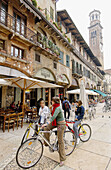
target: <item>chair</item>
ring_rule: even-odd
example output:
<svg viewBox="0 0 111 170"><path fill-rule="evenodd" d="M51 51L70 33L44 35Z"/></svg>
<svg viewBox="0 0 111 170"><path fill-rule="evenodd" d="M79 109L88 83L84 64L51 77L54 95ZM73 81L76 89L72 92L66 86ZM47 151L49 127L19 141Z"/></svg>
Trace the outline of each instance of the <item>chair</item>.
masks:
<svg viewBox="0 0 111 170"><path fill-rule="evenodd" d="M17 130L19 126L20 124L22 129L23 125L24 114L25 113L21 112L17 114L16 125L17 123Z"/></svg>
<svg viewBox="0 0 111 170"><path fill-rule="evenodd" d="M16 114L15 113L13 114L7 115L5 121L5 126L8 126L8 133L11 126L12 128L13 126L13 132L14 130L16 118Z"/></svg>

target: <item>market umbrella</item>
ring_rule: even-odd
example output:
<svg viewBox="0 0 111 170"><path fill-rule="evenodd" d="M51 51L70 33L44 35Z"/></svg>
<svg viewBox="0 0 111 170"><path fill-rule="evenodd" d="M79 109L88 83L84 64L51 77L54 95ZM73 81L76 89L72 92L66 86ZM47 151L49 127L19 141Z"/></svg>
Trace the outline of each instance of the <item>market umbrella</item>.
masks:
<svg viewBox="0 0 111 170"><path fill-rule="evenodd" d="M25 99L25 91L29 89L36 88L52 88L63 87L61 86L50 83L47 83L47 82L36 79L31 78L27 77L24 77L20 76L22 77L10 78L6 78L3 80L7 81L7 84L14 87L18 87L23 90L23 109L24 111Z"/></svg>
<svg viewBox="0 0 111 170"><path fill-rule="evenodd" d="M84 82L83 78L82 80L81 78L80 87L80 97L79 98L82 102L85 109L86 110L88 110L88 99L86 93Z"/></svg>
<svg viewBox="0 0 111 170"><path fill-rule="evenodd" d="M74 89L76 90L72 90L65 92L68 94L80 94L80 89ZM87 90L85 89L87 95L92 95L96 96L99 95L99 94L90 90Z"/></svg>

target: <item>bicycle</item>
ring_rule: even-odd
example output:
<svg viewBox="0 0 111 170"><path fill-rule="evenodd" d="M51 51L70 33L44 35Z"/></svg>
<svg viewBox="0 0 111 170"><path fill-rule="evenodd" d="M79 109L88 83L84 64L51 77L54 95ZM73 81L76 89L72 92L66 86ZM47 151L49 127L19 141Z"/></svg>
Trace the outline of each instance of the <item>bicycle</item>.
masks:
<svg viewBox="0 0 111 170"><path fill-rule="evenodd" d="M79 132L79 137L82 142L87 142L91 137L91 132L92 134L91 127L87 124L81 124L80 122L78 130ZM72 121L66 120L66 126L73 134L74 132L74 130L67 124L74 124L75 122L76 121Z"/></svg>
<svg viewBox="0 0 111 170"><path fill-rule="evenodd" d="M58 150L58 143L57 134L57 130L47 131L43 131L39 125L38 126L38 130L37 128L36 134L37 136L26 140L22 142L20 146L17 151L16 156L16 161L18 165L18 166L24 169L28 169L36 165L40 160L43 154L43 142L47 143L47 144L49 147L51 152L59 151ZM76 139L75 134L70 131L65 131L63 136L65 148L66 156L70 155L74 150L76 146ZM44 136L45 133L55 134L55 138L53 140L54 143L50 142L48 142L46 138ZM37 122L34 121L31 121L30 125L29 126L26 131L29 136L30 130L30 128L34 129L32 124ZM23 136L26 137L26 135Z"/></svg>
<svg viewBox="0 0 111 170"><path fill-rule="evenodd" d="M103 113L106 112L107 112L111 111L111 105L109 104L108 104L104 105L104 107L102 109Z"/></svg>

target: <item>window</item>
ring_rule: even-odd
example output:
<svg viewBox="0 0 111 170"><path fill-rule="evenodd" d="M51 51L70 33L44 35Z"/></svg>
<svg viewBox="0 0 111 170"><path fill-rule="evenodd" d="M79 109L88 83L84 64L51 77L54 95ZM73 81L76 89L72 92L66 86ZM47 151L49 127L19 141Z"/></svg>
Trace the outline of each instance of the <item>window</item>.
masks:
<svg viewBox="0 0 111 170"><path fill-rule="evenodd" d="M85 57L85 50L83 48L83 57Z"/></svg>
<svg viewBox="0 0 111 170"><path fill-rule="evenodd" d="M17 32L23 35L25 35L25 24L26 20L24 16L20 14L19 13L18 11L14 10L13 17L14 15L13 22L13 29Z"/></svg>
<svg viewBox="0 0 111 170"><path fill-rule="evenodd" d="M6 16L7 8L7 4L3 2L0 2L0 9L1 7L0 16L0 22L4 24L6 24Z"/></svg>
<svg viewBox="0 0 111 170"><path fill-rule="evenodd" d="M35 55L35 61L40 62L41 60L40 59L40 55L36 54Z"/></svg>
<svg viewBox="0 0 111 170"><path fill-rule="evenodd" d="M53 21L54 17L54 11L52 7L50 7L50 17Z"/></svg>
<svg viewBox="0 0 111 170"><path fill-rule="evenodd" d="M67 54L66 56L66 66L69 67L70 67L70 58Z"/></svg>
<svg viewBox="0 0 111 170"><path fill-rule="evenodd" d="M54 69L57 69L57 63L55 62L53 63Z"/></svg>
<svg viewBox="0 0 111 170"><path fill-rule="evenodd" d="M76 61L72 60L72 72L74 75L75 71L75 62Z"/></svg>
<svg viewBox="0 0 111 170"><path fill-rule="evenodd" d="M86 70L84 66L83 68L83 74L85 77L86 74Z"/></svg>
<svg viewBox="0 0 111 170"><path fill-rule="evenodd" d="M61 51L60 50L60 54L59 58L60 58L59 62L63 64L64 64L64 53Z"/></svg>
<svg viewBox="0 0 111 170"><path fill-rule="evenodd" d="M11 46L11 56L17 57L21 59L23 59L24 55L24 50L21 49L17 47L13 46Z"/></svg>
<svg viewBox="0 0 111 170"><path fill-rule="evenodd" d="M80 74L82 74L82 64L80 64Z"/></svg>
<svg viewBox="0 0 111 170"><path fill-rule="evenodd" d="M3 49L4 51L4 45L5 41L0 39L0 49Z"/></svg>

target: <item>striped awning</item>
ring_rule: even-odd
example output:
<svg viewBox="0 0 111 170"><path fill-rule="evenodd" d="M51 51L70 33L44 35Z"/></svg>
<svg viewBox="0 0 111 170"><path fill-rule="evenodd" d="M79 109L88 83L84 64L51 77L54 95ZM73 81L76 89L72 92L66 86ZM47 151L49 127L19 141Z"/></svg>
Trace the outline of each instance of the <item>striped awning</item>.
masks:
<svg viewBox="0 0 111 170"><path fill-rule="evenodd" d="M92 90L93 91L103 96L103 97L107 97L108 96L104 93L98 90L94 90L96 89Z"/></svg>

